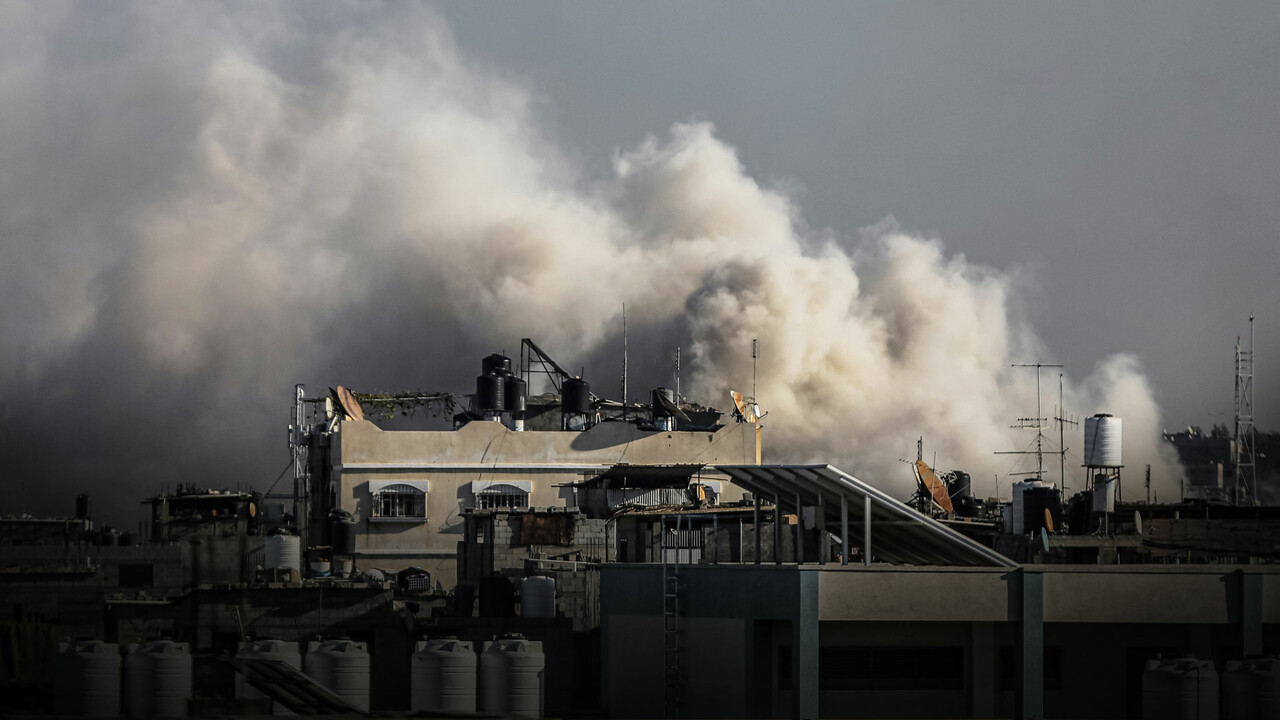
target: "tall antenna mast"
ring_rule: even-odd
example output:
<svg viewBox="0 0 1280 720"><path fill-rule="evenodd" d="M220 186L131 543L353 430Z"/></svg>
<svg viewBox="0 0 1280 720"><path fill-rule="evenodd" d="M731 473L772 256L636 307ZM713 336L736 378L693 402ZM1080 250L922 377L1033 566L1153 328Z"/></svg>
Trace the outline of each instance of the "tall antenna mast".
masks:
<svg viewBox="0 0 1280 720"><path fill-rule="evenodd" d="M1037 403L1037 415L1033 418L1018 418L1018 425L1011 426L1017 428L1035 429L1037 433L1036 438L1036 449L1034 453L1037 458L1037 469L1035 475L1038 481L1043 480L1043 444L1044 436L1043 432L1045 419L1042 415L1042 409L1040 393L1040 369L1048 367L1057 368L1064 367L1059 364L1038 363L1030 363L1012 364L1011 367L1036 367ZM1029 454L1029 451L1007 451L1005 452L997 452L994 454Z"/></svg>
<svg viewBox="0 0 1280 720"><path fill-rule="evenodd" d="M1235 378L1234 477L1233 501L1237 504L1257 505L1256 490L1255 437L1253 417L1254 316L1251 312L1249 319L1250 341L1248 351L1242 349L1238 335L1235 350Z"/></svg>
<svg viewBox="0 0 1280 720"><path fill-rule="evenodd" d="M1070 420L1064 416L1063 395L1063 373L1059 372L1059 399L1057 416L1055 418L1059 428L1060 434L1059 452L1060 458L1060 479L1062 492L1064 497L1067 495L1067 488L1065 478L1065 455L1067 448L1065 445L1065 424L1079 425L1076 421Z"/></svg>
<svg viewBox="0 0 1280 720"><path fill-rule="evenodd" d="M753 338L752 343L753 376L752 395L752 399L756 401L756 364L758 352L758 339Z"/></svg>
<svg viewBox="0 0 1280 720"><path fill-rule="evenodd" d="M680 383L681 357L681 349L678 345L675 352L675 379L676 401L677 403L681 402L681 387Z"/></svg>
<svg viewBox="0 0 1280 720"><path fill-rule="evenodd" d="M622 362L621 385L623 412L623 419L625 422L627 415L628 394L627 359L628 354L626 316L625 303L622 303L623 342L623 353Z"/></svg>

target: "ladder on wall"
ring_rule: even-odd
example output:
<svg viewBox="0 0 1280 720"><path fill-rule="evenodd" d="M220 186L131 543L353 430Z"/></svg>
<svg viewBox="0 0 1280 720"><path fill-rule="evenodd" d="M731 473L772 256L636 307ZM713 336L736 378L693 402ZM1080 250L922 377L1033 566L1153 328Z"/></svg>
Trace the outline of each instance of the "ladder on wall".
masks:
<svg viewBox="0 0 1280 720"><path fill-rule="evenodd" d="M679 716L680 697L683 681L681 662L682 649L680 639L680 594L682 590L682 580L679 573L681 516L676 515L674 531L669 535L667 531L667 516L661 518L659 548L662 560L664 625L665 695L665 718L675 718Z"/></svg>

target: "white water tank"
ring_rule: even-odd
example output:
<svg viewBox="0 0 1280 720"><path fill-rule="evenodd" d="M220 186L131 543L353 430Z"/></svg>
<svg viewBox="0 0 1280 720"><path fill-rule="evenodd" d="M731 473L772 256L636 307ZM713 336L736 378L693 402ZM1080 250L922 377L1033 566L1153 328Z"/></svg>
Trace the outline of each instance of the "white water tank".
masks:
<svg viewBox="0 0 1280 720"><path fill-rule="evenodd" d="M1012 518L1010 526L1013 534L1021 535L1027 532L1025 524L1025 502L1024 493L1028 490L1034 488L1050 488L1052 484L1044 481L1026 480L1013 483L1012 489Z"/></svg>
<svg viewBox="0 0 1280 720"><path fill-rule="evenodd" d="M169 640L157 640L140 643L129 644L124 662L124 676L126 692L126 712L130 717L141 718L166 717L186 717L188 702L193 695L192 657L187 643L176 643Z"/></svg>
<svg viewBox="0 0 1280 720"><path fill-rule="evenodd" d="M301 551L300 540L299 536L278 534L267 536L265 545L266 569L291 568L301 571Z"/></svg>
<svg viewBox="0 0 1280 720"><path fill-rule="evenodd" d="M477 703L477 658L472 643L451 638L439 638L418 642L411 660L411 711L459 712L475 713Z"/></svg>
<svg viewBox="0 0 1280 720"><path fill-rule="evenodd" d="M502 639L485 642L483 651L480 657L480 711L520 717L539 718L543 716L543 677L545 661L541 642L527 640L519 635L508 635Z"/></svg>
<svg viewBox="0 0 1280 720"><path fill-rule="evenodd" d="M1149 660L1142 677L1143 720L1219 720L1219 678L1211 660L1199 660L1194 657Z"/></svg>
<svg viewBox="0 0 1280 720"><path fill-rule="evenodd" d="M1104 412L1085 419L1083 458L1085 467L1113 468L1122 466L1122 420Z"/></svg>
<svg viewBox="0 0 1280 720"><path fill-rule="evenodd" d="M1229 662L1221 677L1222 711L1222 720L1280 720L1280 657L1263 657Z"/></svg>
<svg viewBox="0 0 1280 720"><path fill-rule="evenodd" d="M81 640L68 643L61 643L55 671L55 714L89 717L119 717L121 708L122 661L118 645L94 640Z"/></svg>
<svg viewBox="0 0 1280 720"><path fill-rule="evenodd" d="M554 578L539 576L533 576L523 579L521 586L521 612L523 617L552 618L556 616L555 595L556 584Z"/></svg>
<svg viewBox="0 0 1280 720"><path fill-rule="evenodd" d="M245 659L261 659L281 662L297 670L302 670L302 661L298 643L271 639L264 639L240 643L235 657ZM249 699L263 698L268 697L248 683L242 674L236 672L235 685L235 697ZM290 711L282 705L273 703L273 715L293 715Z"/></svg>
<svg viewBox="0 0 1280 720"><path fill-rule="evenodd" d="M304 673L359 710L367 712L369 708L370 692L370 657L365 643L344 639L309 642L303 662Z"/></svg>

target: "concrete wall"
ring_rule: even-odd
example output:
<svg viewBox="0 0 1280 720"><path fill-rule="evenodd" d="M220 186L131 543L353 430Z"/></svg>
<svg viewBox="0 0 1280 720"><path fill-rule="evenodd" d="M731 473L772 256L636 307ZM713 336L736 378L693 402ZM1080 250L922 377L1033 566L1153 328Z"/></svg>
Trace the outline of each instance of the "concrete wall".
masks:
<svg viewBox="0 0 1280 720"><path fill-rule="evenodd" d="M804 655L815 651L792 626L811 612L818 625L814 637L819 657L891 658L911 663L885 683L873 665L816 665L810 690L817 696L818 716L859 718L970 717L1012 717L1018 708L1016 654L1028 621L1038 627L1044 718L1120 718L1141 716L1143 663L1157 654L1189 654L1214 661L1219 669L1246 653L1246 642L1256 641L1259 652L1280 653L1280 619L1275 599L1280 593L1280 568L1273 566L1138 566L1104 567L1040 566L1019 569L783 566L721 565L682 568L681 641L689 661L709 646L727 649L716 658L699 659L697 668L708 667L707 681L691 676L685 680L685 707L704 717L751 716L762 707L774 717L797 716L792 692L796 677L780 665L783 654L794 659L797 637ZM662 569L653 566L609 565L600 568L606 690L611 713L625 717L654 716L663 710ZM1021 618L1026 572L1043 578L1043 623ZM908 686L917 675L921 678L944 672L947 680L931 688ZM804 577L816 578L817 604L805 610ZM873 687L851 690L843 673L852 673L853 680ZM928 657L948 657L949 667L929 665Z"/></svg>
<svg viewBox="0 0 1280 720"><path fill-rule="evenodd" d="M383 431L371 422L344 422L330 443L330 459L336 480L338 506L361 517L357 540L357 557L359 566L398 569L412 565L424 566L447 585L456 574L456 551L463 532L463 511L476 505L469 484L475 481L527 481L531 483L530 507L565 507L577 504L569 484L594 475L613 464L748 463L756 461L756 424L731 423L714 432L659 432L642 430L629 423L601 423L584 432L513 431L496 422L473 422L456 431ZM372 520L372 496L369 483L373 481L426 481L426 522ZM741 490L726 482L722 502L741 498Z"/></svg>

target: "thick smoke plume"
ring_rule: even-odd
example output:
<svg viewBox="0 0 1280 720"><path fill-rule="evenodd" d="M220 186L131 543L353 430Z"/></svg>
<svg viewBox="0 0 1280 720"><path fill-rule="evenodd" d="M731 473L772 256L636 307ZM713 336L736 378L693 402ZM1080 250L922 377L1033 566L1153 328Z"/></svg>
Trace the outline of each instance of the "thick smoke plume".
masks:
<svg viewBox="0 0 1280 720"><path fill-rule="evenodd" d="M940 466L972 471L980 493L1034 466L992 452L1029 448L1035 435L1009 426L1036 411L1036 374L1010 364L1052 358L1013 308L1027 281L1017 273L981 267L888 221L848 239L809 231L789 194L759 184L709 122L680 123L617 152L610 168L575 168L541 135L531 91L462 56L439 17L420 8L253 5L229 14L209 6L47 4L5 4L0 33L0 143L0 218L5 296L0 327L0 433L6 458L0 512L67 513L76 491L94 495L101 516L127 523L140 515L137 501L166 482L264 488L289 461L283 436L293 382L372 389L466 389L482 353L516 349L519 337L530 335L572 367L584 363L599 393L614 396L623 302L632 328L633 393L671 382L667 359L677 345L685 349L684 395L724 409L730 389L751 391L751 339L759 337L758 396L766 417L766 461L829 461L903 497L912 485L906 465L920 435ZM1159 408L1134 357L1109 357L1082 380L1064 378L1065 406L1078 414L1107 410L1125 419L1126 465L1151 463L1162 492L1176 487L1177 470L1160 446ZM1079 427L1067 434L1069 481L1079 488ZM1041 377L1045 416L1053 415L1059 376L1048 370Z"/></svg>

